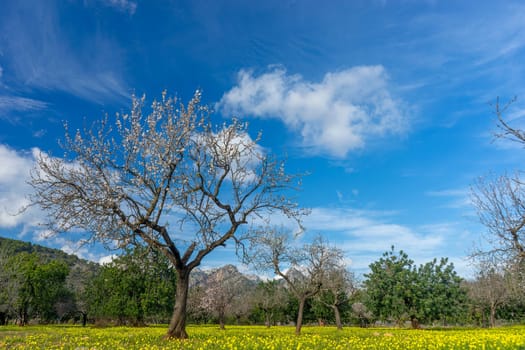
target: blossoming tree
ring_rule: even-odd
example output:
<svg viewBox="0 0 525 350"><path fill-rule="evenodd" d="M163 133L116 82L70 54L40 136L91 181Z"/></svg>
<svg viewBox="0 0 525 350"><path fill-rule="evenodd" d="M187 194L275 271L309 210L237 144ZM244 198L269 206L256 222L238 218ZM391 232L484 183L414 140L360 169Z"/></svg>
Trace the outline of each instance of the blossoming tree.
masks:
<svg viewBox="0 0 525 350"><path fill-rule="evenodd" d="M259 144L260 136L252 140L247 131L247 125L235 120L217 127L212 124L210 111L200 103L201 94L198 90L186 106L163 92L161 100L153 101L149 110L145 105L145 98L133 97L130 114L117 114L114 122L107 116L91 127L71 134L66 125L66 137L61 145L64 150L63 159L41 154L31 177L34 194L31 201L48 213L47 227L56 233L81 230L88 234L87 240L113 244L123 247L131 245L149 245L166 255L174 266L177 276L174 309L166 338L187 338L185 327L189 277L191 271L200 264L209 253L231 241L240 245L242 232L254 227L254 222L278 212L298 221L302 212L288 196L290 189L296 188L298 177L285 173L284 162L266 153Z"/></svg>

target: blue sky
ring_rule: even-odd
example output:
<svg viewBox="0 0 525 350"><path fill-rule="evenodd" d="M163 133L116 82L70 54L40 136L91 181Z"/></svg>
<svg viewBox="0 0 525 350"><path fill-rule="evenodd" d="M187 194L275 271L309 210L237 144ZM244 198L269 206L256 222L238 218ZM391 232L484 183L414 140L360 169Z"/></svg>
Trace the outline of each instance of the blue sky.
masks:
<svg viewBox="0 0 525 350"><path fill-rule="evenodd" d="M520 1L333 1L321 3L316 1L157 1L109 0L17 1L5 0L0 17L0 234L72 251L74 247L65 236L43 239L45 232L37 225L43 213L33 210L14 217L17 208L25 203L29 189L25 182L37 149L59 155L58 141L63 135L63 121L80 128L104 114L127 110L132 92L155 99L165 89L187 101L196 89L202 89L204 102L214 107L218 122L234 115L250 122L252 132L263 131L262 145L276 154L287 156L289 172L308 172L297 198L301 205L312 209L302 241L319 232L345 250L352 269L361 272L392 245L404 250L419 264L441 256L449 257L461 274L468 277L470 268L464 258L479 241L484 231L469 200L470 187L477 177L516 171L521 165L522 151L514 145L495 140L492 134L496 129L492 104L498 96L504 101L519 96L506 115L516 126L523 122L525 91L525 5ZM75 249L80 256L96 260L109 254L94 247ZM234 255L228 250L210 256L206 264L216 267Z"/></svg>

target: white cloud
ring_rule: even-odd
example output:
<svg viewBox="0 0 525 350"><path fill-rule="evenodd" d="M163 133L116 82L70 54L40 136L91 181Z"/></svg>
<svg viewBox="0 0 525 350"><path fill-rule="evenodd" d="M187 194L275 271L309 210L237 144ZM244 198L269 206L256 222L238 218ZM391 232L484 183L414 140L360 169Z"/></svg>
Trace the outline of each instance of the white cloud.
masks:
<svg viewBox="0 0 525 350"><path fill-rule="evenodd" d="M369 138L402 133L408 128L408 119L401 102L395 99L389 90L387 73L382 66L361 66L333 73L327 73L320 83L306 81L299 75L288 75L284 69L277 68L256 77L251 71L241 70L238 75L238 84L229 91L225 93L216 108L224 114L245 115L255 117L280 119L292 130L300 134L302 145L315 153L320 153L342 158L350 151L364 147Z"/></svg>
<svg viewBox="0 0 525 350"><path fill-rule="evenodd" d="M123 0L101 0L101 2L105 4L107 6L112 7L122 12L128 13L132 16L136 11L137 7L137 3L135 1Z"/></svg>
<svg viewBox="0 0 525 350"><path fill-rule="evenodd" d="M103 256L99 258L98 263L101 265L105 265L109 264L115 260L118 256L119 255L114 254L110 254L112 255Z"/></svg>
<svg viewBox="0 0 525 350"><path fill-rule="evenodd" d="M30 209L22 213L18 213L23 207L29 204L27 197L31 190L31 188L27 183L30 171L34 164L34 158L33 154L18 152L4 145L0 145L0 181L0 228L7 228L14 227L20 224L34 226L38 225L35 219L36 210Z"/></svg>
<svg viewBox="0 0 525 350"><path fill-rule="evenodd" d="M406 226L390 222L392 213L385 213L344 208L314 208L311 214L305 221L305 225L309 231L334 231L343 233L346 240L351 241L350 245L354 251L383 252L393 244L400 249L421 250L430 251L440 246L443 242L443 238L440 233L429 233L424 230L415 231L411 228Z"/></svg>
<svg viewBox="0 0 525 350"><path fill-rule="evenodd" d="M436 223L423 225L409 226L404 224L394 223L396 212L360 210L345 207L327 208L319 207L313 209L310 215L306 218L304 223L308 234L322 233L329 241L345 251L347 258L352 260L350 268L359 273L366 273L370 263L380 258L383 252L389 250L392 245L398 250L403 250L418 264L426 263L434 258L448 257L455 262L458 273L465 276L469 274L468 266L464 261L467 248L471 243L469 239L469 233L464 231L457 223L451 222ZM451 240L455 244L450 244Z"/></svg>

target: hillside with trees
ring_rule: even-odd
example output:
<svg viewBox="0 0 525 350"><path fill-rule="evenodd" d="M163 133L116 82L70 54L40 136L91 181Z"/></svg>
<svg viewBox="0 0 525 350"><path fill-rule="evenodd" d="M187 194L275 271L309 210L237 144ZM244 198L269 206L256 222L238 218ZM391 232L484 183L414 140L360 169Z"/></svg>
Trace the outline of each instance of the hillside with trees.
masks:
<svg viewBox="0 0 525 350"><path fill-rule="evenodd" d="M57 249L53 249L30 243L0 237L0 324L5 324L11 320L22 325L34 320L47 323L82 318L85 301L82 292L91 276L97 275L100 268L98 264L82 259Z"/></svg>

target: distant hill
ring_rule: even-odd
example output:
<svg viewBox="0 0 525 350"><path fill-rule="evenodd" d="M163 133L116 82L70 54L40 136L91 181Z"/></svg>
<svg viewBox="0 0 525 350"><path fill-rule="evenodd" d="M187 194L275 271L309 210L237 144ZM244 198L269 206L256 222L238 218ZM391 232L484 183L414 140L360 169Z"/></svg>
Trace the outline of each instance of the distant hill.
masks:
<svg viewBox="0 0 525 350"><path fill-rule="evenodd" d="M61 250L46 247L28 242L8 238L0 237L0 270L3 263L8 259L21 253L34 253L38 255L43 263L47 263L54 260L63 261L71 269L67 280L69 286L75 286L82 285L85 281L87 277L95 274L100 270L100 265L94 262L78 258L76 255L68 254Z"/></svg>
<svg viewBox="0 0 525 350"><path fill-rule="evenodd" d="M190 287L197 286L205 289L207 287L209 279L213 276L217 275L222 276L218 278L224 280L228 278L235 278L242 281L243 285L248 288L254 288L261 280L258 276L254 275L247 275L239 272L236 266L230 264L210 270L206 270L196 269L191 273L190 282Z"/></svg>
<svg viewBox="0 0 525 350"><path fill-rule="evenodd" d="M76 255L68 254L61 250L46 247L28 242L8 238L0 237L0 262L5 261L9 258L23 252L31 253L35 253L41 257L42 262L46 263L53 260L57 260L65 262L70 268L69 283L75 286L89 275L96 274L100 268L100 264L79 258ZM212 270L207 270L195 269L191 275L191 285L197 285L201 287L206 288L209 277L215 274L221 274L237 276L241 277L245 284L250 287L254 287L261 281L257 275L247 275L242 273L233 265L226 265Z"/></svg>
<svg viewBox="0 0 525 350"><path fill-rule="evenodd" d="M77 256L68 254L60 250L46 247L28 242L12 239L0 237L0 256L12 256L23 252L30 253L35 253L42 257L46 262L52 260L60 260L66 262L70 266L75 265L80 260Z"/></svg>

